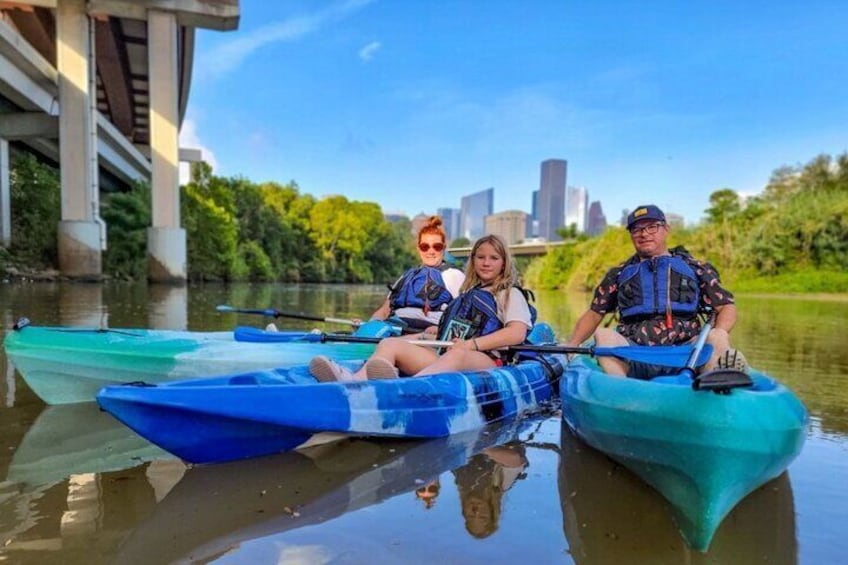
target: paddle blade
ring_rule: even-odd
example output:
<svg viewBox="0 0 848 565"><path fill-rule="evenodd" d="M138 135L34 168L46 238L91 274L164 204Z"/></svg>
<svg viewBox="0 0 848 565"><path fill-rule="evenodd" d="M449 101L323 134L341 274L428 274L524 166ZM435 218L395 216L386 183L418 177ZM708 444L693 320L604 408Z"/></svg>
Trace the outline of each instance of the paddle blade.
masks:
<svg viewBox="0 0 848 565"><path fill-rule="evenodd" d="M593 352L597 356L613 356L629 362L638 362L666 367L681 368L685 366L693 347L686 345L684 346L632 346L610 347L596 347ZM706 344L702 348L695 367L703 366L709 359L712 353L712 345Z"/></svg>

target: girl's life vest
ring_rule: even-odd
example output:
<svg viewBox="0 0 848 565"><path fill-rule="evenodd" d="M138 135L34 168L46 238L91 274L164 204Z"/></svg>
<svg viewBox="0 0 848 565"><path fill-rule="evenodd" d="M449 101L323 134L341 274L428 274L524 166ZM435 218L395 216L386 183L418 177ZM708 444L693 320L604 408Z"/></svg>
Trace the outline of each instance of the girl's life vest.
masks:
<svg viewBox="0 0 848 565"><path fill-rule="evenodd" d="M502 329L504 325L498 316L498 304L494 295L481 286L476 286L451 301L443 314L438 327L438 335L440 340L446 340L461 339L466 340L490 334ZM530 301L533 294L529 291L517 286L527 300L531 316L531 323L535 324L537 311Z"/></svg>
<svg viewBox="0 0 848 565"><path fill-rule="evenodd" d="M684 259L682 255L673 254L668 256L661 256L630 263L624 266L617 277L618 305L621 320L626 323L662 315L686 318L694 317L698 310L700 295L698 278L694 270Z"/></svg>
<svg viewBox="0 0 848 565"><path fill-rule="evenodd" d="M393 312L401 308L409 307L420 308L426 314L434 310L443 310L453 298L450 292L446 287L441 273L452 267L444 262L437 267L421 266L407 270L395 284L390 286L390 307Z"/></svg>

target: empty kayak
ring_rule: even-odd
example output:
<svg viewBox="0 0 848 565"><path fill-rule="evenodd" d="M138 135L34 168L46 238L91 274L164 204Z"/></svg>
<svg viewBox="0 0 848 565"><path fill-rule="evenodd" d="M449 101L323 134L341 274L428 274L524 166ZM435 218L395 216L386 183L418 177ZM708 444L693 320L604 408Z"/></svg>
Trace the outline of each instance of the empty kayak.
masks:
<svg viewBox="0 0 848 565"><path fill-rule="evenodd" d="M217 378L188 380L149 386L107 386L96 396L100 406L146 439L185 460L194 463L207 463L241 459L295 449L307 443L313 434L327 432L366 437L437 438L479 429L489 423L513 419L538 408L556 397L556 386L565 366L560 356L548 356L542 360L527 360L513 365L477 372L452 372L430 376L350 382L317 383L305 365ZM344 365L355 371L363 362L344 361Z"/></svg>
<svg viewBox="0 0 848 565"><path fill-rule="evenodd" d="M98 390L107 385L140 380L150 383L157 383L190 378L214 376L306 363L315 355L327 355L340 360L365 358L373 352L374 344L317 342L315 335L307 332L266 332L261 330L241 328L226 332L199 332L141 329L112 329L69 327L44 327L25 325L8 333L5 340L6 354L31 389L48 404L62 404L93 401ZM382 337L381 328L390 331L391 325L379 323L379 328L372 326L362 335Z"/></svg>
<svg viewBox="0 0 848 565"><path fill-rule="evenodd" d="M693 390L691 379L684 374L647 381L606 376L593 360L581 356L568 365L562 387L563 418L576 433L591 446L622 464L652 486L670 502L681 534L693 549L705 551L721 521L739 501L756 488L782 474L800 452L804 443L808 418L805 407L793 393L780 383L757 371L750 371L753 387L732 389L726 394Z"/></svg>

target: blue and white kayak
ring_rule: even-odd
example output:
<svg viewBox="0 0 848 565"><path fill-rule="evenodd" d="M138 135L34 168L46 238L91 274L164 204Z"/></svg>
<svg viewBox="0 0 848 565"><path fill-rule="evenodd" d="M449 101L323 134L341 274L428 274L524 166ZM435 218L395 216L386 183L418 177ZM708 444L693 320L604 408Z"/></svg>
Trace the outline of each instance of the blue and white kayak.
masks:
<svg viewBox="0 0 848 565"><path fill-rule="evenodd" d="M808 418L805 407L789 389L762 373L750 370L751 388L735 388L724 394L693 390L691 379L685 372L678 376L659 377L649 381L607 376L591 358L579 357L569 364L561 389L563 419L586 443L622 464L652 486L671 503L680 532L693 549L705 551L721 521L738 502L756 488L783 473L800 452L804 443Z"/></svg>
<svg viewBox="0 0 848 565"><path fill-rule="evenodd" d="M190 378L216 376L306 363L316 355L326 355L336 359L361 359L371 355L375 346L369 343L350 343L320 342L321 335L300 331L269 332L252 328L238 328L234 331L220 332L199 332L141 329L65 327L44 327L25 325L8 333L4 342L7 356L31 389L48 404L63 404L93 401L96 394L103 386L133 381L157 383ZM357 330L357 336L382 337L393 334L393 326L379 322L370 322Z"/></svg>
<svg viewBox="0 0 848 565"><path fill-rule="evenodd" d="M510 420L537 409L556 398L556 387L564 368L562 356L548 355L542 361L528 360L512 365L479 372L452 372L430 376L350 382L317 383L305 365L226 377L189 380L149 386L109 386L100 391L96 398L101 407L151 442L189 462L208 463L248 458L294 449L305 444L315 434L326 432L366 437L435 438L476 430L492 422ZM341 363L352 370L358 369L363 361Z"/></svg>

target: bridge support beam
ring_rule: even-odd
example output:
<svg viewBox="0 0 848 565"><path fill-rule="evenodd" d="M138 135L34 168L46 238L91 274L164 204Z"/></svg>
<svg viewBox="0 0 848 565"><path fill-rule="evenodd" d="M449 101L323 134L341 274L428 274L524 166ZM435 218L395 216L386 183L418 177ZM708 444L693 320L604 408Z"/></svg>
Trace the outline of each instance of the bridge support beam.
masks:
<svg viewBox="0 0 848 565"><path fill-rule="evenodd" d="M58 230L59 265L62 273L72 278L99 278L102 273L101 251L105 244L105 227L99 217L99 188L97 182L96 130L94 121L93 62L91 27L84 0L59 0L57 4L56 22L58 82L60 106L59 124L61 195L61 219Z"/></svg>
<svg viewBox="0 0 848 565"><path fill-rule="evenodd" d="M148 38L150 93L150 139L152 170L151 180L152 192L152 226L148 231L148 245L149 279L154 282L184 283L187 277L186 258L186 233L180 226L179 187L179 156L178 135L179 113L177 20L173 13L150 9L148 13Z"/></svg>
<svg viewBox="0 0 848 565"><path fill-rule="evenodd" d="M5 139L0 137L0 245L7 248L11 242L10 177L9 142Z"/></svg>

